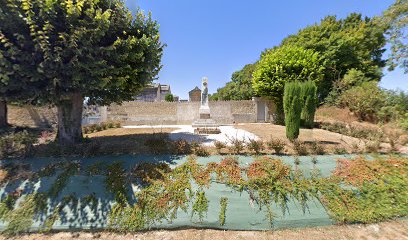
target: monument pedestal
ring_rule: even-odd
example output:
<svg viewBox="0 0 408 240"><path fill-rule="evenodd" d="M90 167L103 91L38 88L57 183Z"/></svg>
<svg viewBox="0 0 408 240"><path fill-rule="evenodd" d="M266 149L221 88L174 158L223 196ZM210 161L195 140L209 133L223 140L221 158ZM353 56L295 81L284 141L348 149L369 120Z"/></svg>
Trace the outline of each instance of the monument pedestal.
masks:
<svg viewBox="0 0 408 240"><path fill-rule="evenodd" d="M193 123L191 127L195 128L194 132L197 134L219 134L220 132L218 124L212 119L211 120L210 110L208 106L201 106L199 110L199 112L200 118Z"/></svg>

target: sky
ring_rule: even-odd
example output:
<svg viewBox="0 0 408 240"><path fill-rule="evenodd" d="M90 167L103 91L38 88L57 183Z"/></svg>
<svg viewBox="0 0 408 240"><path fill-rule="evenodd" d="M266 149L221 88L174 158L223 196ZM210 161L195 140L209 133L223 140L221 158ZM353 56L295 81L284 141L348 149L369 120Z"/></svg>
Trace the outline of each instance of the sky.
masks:
<svg viewBox="0 0 408 240"><path fill-rule="evenodd" d="M349 13L358 12L370 17L380 14L392 4L395 0L280 0L140 0L126 0L127 5L134 13L138 7L145 12L151 12L153 19L157 20L160 26L161 41L168 45L164 50L162 62L163 66L157 82L171 85L172 93L183 99L188 99L188 92L196 86L201 87L201 80L204 76L209 78L209 92L213 93L231 79L232 73L240 69L246 64L256 62L263 50L277 45L288 35L297 33L300 29L318 22L327 15L335 15L340 18L346 17ZM380 84L383 88L408 90L408 75L404 75L402 68L391 72L384 70L384 76Z"/></svg>

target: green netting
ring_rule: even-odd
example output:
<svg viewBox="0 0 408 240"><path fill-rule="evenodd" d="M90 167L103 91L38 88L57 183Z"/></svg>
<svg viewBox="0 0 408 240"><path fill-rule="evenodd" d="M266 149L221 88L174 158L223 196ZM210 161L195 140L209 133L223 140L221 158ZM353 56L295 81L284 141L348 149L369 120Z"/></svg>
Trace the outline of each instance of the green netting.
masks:
<svg viewBox="0 0 408 240"><path fill-rule="evenodd" d="M215 228L241 230L266 230L270 229L269 223L266 219L264 210L260 210L257 205L251 202L248 193L235 191L225 185L213 182L206 192L206 196L210 202L208 212L203 222L199 222L197 217L192 217L190 209L187 213L179 211L176 218L172 223L164 222L152 226L156 228L169 228L192 227ZM68 183L56 199L48 200L49 207L55 206L65 196L72 195L80 199L90 194L94 193L99 202L95 208L81 202L64 207L63 213L53 226L54 230L69 229L98 229L107 227L108 215L111 207L114 203L113 195L106 191L104 180L105 176L99 175L87 177L83 171L81 174L70 177ZM34 172L50 164L62 161L79 161L83 169L98 162L104 162L109 164L115 161L123 161L123 167L129 170L140 162L165 162L174 167L180 165L186 161L186 157L140 155L136 156L125 155L127 156L110 156L87 158L37 158L22 160L11 160L15 163L28 163ZM288 211L284 216L279 206L273 206L273 211L276 217L273 228L285 228L328 225L333 223L321 203L317 200L308 202L308 208L304 214L298 202L291 200L288 206ZM0 189L0 196L4 197L8 193L14 191L18 188L23 189L23 195L18 201L24 200L24 195L35 192L47 192L56 178L57 174L51 177L40 178L36 182L22 181L11 184L7 184ZM353 155L326 155L317 157L318 161L316 165L321 171L323 176L329 176L336 165L336 158L353 158ZM226 222L224 226L220 226L218 218L220 209L220 200L223 196L228 198L228 204L226 214ZM300 164L298 168L308 175L313 167L311 156L306 157L300 157ZM198 163L203 164L222 161L223 156L197 157ZM250 156L239 156L239 162L241 166L246 166L255 159ZM49 213L37 217L31 229L37 230ZM294 166L294 157L286 156L271 156L282 159L287 164ZM134 196L131 191L138 191L138 186L135 182L129 189L129 195ZM0 222L0 229L4 229L6 225ZM0 161L2 166L11 161ZM132 201L136 201L133 196Z"/></svg>

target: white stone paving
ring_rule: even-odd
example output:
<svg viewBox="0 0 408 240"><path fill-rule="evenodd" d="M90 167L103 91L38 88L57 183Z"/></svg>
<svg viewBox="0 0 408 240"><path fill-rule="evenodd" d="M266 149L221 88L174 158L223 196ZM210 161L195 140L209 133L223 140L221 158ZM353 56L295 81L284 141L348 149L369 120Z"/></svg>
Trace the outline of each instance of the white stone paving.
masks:
<svg viewBox="0 0 408 240"><path fill-rule="evenodd" d="M221 133L219 134L200 135L194 134L194 128L190 125L139 125L135 126L123 126L123 128L152 128L156 129L167 128L178 128L178 129L170 133L170 139L175 140L180 139L184 139L190 142L193 141L199 142L206 146L213 146L215 141L221 141L229 144L229 139L234 139L236 138L240 140L259 139L256 135L247 131L241 129L237 129L232 126L220 126Z"/></svg>

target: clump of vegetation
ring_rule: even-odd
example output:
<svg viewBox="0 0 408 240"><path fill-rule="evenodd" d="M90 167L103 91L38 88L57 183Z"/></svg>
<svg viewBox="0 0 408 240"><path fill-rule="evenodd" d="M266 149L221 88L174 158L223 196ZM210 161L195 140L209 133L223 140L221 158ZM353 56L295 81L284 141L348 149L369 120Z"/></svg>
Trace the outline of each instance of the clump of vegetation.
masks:
<svg viewBox="0 0 408 240"><path fill-rule="evenodd" d="M162 162L160 163L154 164L147 162L142 162L134 167L131 172L133 177L139 179L144 183L151 183L157 180L163 180L165 176L165 174L169 173L171 170L168 164Z"/></svg>
<svg viewBox="0 0 408 240"><path fill-rule="evenodd" d="M286 135L289 140L293 141L298 138L299 134L301 114L302 111L301 86L299 82L290 82L285 84L283 102L285 117Z"/></svg>
<svg viewBox="0 0 408 240"><path fill-rule="evenodd" d="M241 140L236 137L231 137L229 140L231 146L229 146L230 150L235 154L239 155L244 149L245 145L245 140Z"/></svg>
<svg viewBox="0 0 408 240"><path fill-rule="evenodd" d="M378 153L380 149L380 141L378 140L374 140L376 141L369 141L365 142L365 151L368 153Z"/></svg>
<svg viewBox="0 0 408 240"><path fill-rule="evenodd" d="M219 154L223 153L221 152L222 150L223 149L227 147L226 143L225 143L221 141L216 141L215 140L214 145L216 149L218 154Z"/></svg>
<svg viewBox="0 0 408 240"><path fill-rule="evenodd" d="M302 126L309 128L313 128L316 109L317 103L318 105L317 91L317 87L315 83L310 80L303 83L302 82L301 89L301 94L303 106L301 114L301 122Z"/></svg>
<svg viewBox="0 0 408 240"><path fill-rule="evenodd" d="M309 154L307 146L304 142L296 140L296 141L293 142L293 150L294 150L296 155L300 156L304 156Z"/></svg>
<svg viewBox="0 0 408 240"><path fill-rule="evenodd" d="M117 128L121 128L121 123L119 122L104 122L102 123L92 124L82 127L82 130L84 134L89 134L105 130L110 129Z"/></svg>
<svg viewBox="0 0 408 240"><path fill-rule="evenodd" d="M29 155L32 150L33 144L37 143L38 139L33 135L24 130L24 131L7 134L0 137L0 158L10 158L25 157Z"/></svg>
<svg viewBox="0 0 408 240"><path fill-rule="evenodd" d="M197 156L204 157L208 157L210 154L207 149L203 146L199 145L199 146L194 148L193 151L193 153Z"/></svg>
<svg viewBox="0 0 408 240"><path fill-rule="evenodd" d="M107 167L106 179L105 180L106 189L113 194L116 202L121 205L125 205L128 201L127 199L128 193L128 189L126 188L127 184L127 174L125 170L124 170L122 166L122 162L116 161Z"/></svg>
<svg viewBox="0 0 408 240"><path fill-rule="evenodd" d="M325 149L323 145L318 143L317 141L313 141L311 145L311 152L316 155L322 155L326 153Z"/></svg>
<svg viewBox="0 0 408 240"><path fill-rule="evenodd" d="M247 143L247 148L251 151L255 153L257 155L261 154L260 153L264 148L264 144L262 140L249 139Z"/></svg>
<svg viewBox="0 0 408 240"><path fill-rule="evenodd" d="M405 158L391 157L388 159L382 159L368 160L360 157L355 160L341 159L338 163L333 178L325 181L321 181L319 187L322 194L322 202L329 210L330 216L340 223L371 223L408 215L408 208L406 201L408 194L408 175L406 174L408 170L408 165ZM354 189L340 187L345 184L352 185Z"/></svg>
<svg viewBox="0 0 408 240"><path fill-rule="evenodd" d="M188 141L187 141L184 139L179 139L173 142L174 148L176 154L190 154L192 151L191 146Z"/></svg>
<svg viewBox="0 0 408 240"><path fill-rule="evenodd" d="M233 186L242 183L243 180L241 174L241 169L239 165L238 158L234 157L226 157L222 159L220 163L216 164L216 163L209 164L208 168L213 169L211 170L215 171L217 177L217 181L228 184Z"/></svg>
<svg viewBox="0 0 408 240"><path fill-rule="evenodd" d="M65 164L63 172L59 175L49 190L48 195L53 198L57 197L59 194L67 184L70 177L78 173L80 169L80 163L78 162L71 162L66 164Z"/></svg>
<svg viewBox="0 0 408 240"><path fill-rule="evenodd" d="M276 154L280 155L279 154L283 153L284 149L285 149L286 143L284 140L280 139L276 139L271 137L271 139L270 140L266 142L268 149L273 150Z"/></svg>
<svg viewBox="0 0 408 240"><path fill-rule="evenodd" d="M169 146L170 142L168 138L164 136L160 135L156 136L153 136L153 137L146 140L145 141L144 145L148 147L150 153L151 152L153 154L164 154L169 152Z"/></svg>
<svg viewBox="0 0 408 240"><path fill-rule="evenodd" d="M335 122L333 123L329 122L325 122L320 125L322 129L353 137L361 139L377 139L383 137L383 133L378 129L359 127L354 126L352 125L339 122Z"/></svg>
<svg viewBox="0 0 408 240"><path fill-rule="evenodd" d="M204 214L208 211L208 204L209 202L205 195L205 192L203 191L197 191L196 194L195 201L192 207L192 216L193 218L194 214L197 214L200 222L202 222L204 218Z"/></svg>
<svg viewBox="0 0 408 240"><path fill-rule="evenodd" d="M348 153L346 149L343 147L335 147L333 151L335 153L333 154L341 155L346 154Z"/></svg>
<svg viewBox="0 0 408 240"><path fill-rule="evenodd" d="M223 196L220 200L220 207L219 218L219 222L221 226L224 226L226 221L226 213L228 202L228 198L224 197Z"/></svg>

